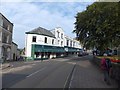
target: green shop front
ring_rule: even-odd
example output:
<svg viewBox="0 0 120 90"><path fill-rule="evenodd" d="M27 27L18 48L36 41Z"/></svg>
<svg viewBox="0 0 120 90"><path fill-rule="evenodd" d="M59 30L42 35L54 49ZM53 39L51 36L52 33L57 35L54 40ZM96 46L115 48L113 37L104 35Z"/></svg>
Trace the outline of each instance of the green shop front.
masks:
<svg viewBox="0 0 120 90"><path fill-rule="evenodd" d="M53 46L43 45L32 44L32 46L31 50L32 48L31 52L31 56L33 60L44 60L50 58L52 58L63 57L65 52L64 47Z"/></svg>
<svg viewBox="0 0 120 90"><path fill-rule="evenodd" d="M65 54L66 56L76 54L78 53L80 49L78 48L70 47L66 46L64 47L65 49Z"/></svg>

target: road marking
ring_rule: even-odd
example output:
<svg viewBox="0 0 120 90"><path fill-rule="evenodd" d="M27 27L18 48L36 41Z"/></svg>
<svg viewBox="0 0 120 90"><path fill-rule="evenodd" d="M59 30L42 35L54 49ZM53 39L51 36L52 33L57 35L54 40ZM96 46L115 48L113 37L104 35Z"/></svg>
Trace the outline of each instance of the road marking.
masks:
<svg viewBox="0 0 120 90"><path fill-rule="evenodd" d="M25 77L30 77L35 74L39 72L44 70L44 69L48 67L45 67L41 69Z"/></svg>
<svg viewBox="0 0 120 90"><path fill-rule="evenodd" d="M69 90L71 88L74 76L75 72L75 69L77 68L74 68L72 75L69 86Z"/></svg>
<svg viewBox="0 0 120 90"><path fill-rule="evenodd" d="M73 79L72 75L73 75L74 70L77 63L75 63L72 69L72 70L67 77L67 78L64 85L64 90L67 88L68 88L68 90L70 89L71 79L72 78Z"/></svg>
<svg viewBox="0 0 120 90"><path fill-rule="evenodd" d="M67 77L66 82L65 80L64 88L66 88L67 83L70 76L70 73ZM63 88L63 90L64 90L64 89Z"/></svg>

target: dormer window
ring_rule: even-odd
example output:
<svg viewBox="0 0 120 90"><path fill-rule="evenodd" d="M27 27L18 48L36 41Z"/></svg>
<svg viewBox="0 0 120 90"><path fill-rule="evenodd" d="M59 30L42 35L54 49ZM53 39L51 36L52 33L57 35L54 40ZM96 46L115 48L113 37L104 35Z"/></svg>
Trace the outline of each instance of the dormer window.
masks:
<svg viewBox="0 0 120 90"><path fill-rule="evenodd" d="M58 39L60 36L59 37L60 32L58 31L57 31Z"/></svg>
<svg viewBox="0 0 120 90"><path fill-rule="evenodd" d="M62 32L61 37L63 40L63 34Z"/></svg>

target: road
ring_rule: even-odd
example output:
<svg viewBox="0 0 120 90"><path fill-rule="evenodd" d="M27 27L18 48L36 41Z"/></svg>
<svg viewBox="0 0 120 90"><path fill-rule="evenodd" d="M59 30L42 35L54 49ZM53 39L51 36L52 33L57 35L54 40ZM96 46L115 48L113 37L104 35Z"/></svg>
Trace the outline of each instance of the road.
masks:
<svg viewBox="0 0 120 90"><path fill-rule="evenodd" d="M86 56L82 57L70 56L72 57L60 58L50 60L42 61L44 62L39 61L35 61L23 62L16 64L13 65L13 67L2 71L3 75L2 77L3 81L2 86L4 88L115 88L117 87L116 83L113 81L111 82L114 82L111 86L108 86L103 80L103 75L97 67L90 62L92 56Z"/></svg>

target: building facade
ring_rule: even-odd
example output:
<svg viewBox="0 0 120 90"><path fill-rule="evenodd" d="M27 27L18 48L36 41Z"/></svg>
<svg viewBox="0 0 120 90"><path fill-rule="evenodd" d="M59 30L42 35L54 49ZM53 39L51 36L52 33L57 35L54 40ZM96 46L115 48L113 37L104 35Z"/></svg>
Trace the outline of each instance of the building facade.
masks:
<svg viewBox="0 0 120 90"><path fill-rule="evenodd" d="M17 60L20 60L20 49L17 49Z"/></svg>
<svg viewBox="0 0 120 90"><path fill-rule="evenodd" d="M0 13L0 58L5 61L6 60L11 60L11 52L12 38L13 27L13 23L12 23L4 16Z"/></svg>
<svg viewBox="0 0 120 90"><path fill-rule="evenodd" d="M70 54L74 54L76 53L77 55L77 51L81 48L80 43L78 46L78 41L75 40L71 38L66 38L65 34L62 28L58 27L52 30L49 30L39 27L29 32L26 32L26 47L25 54L28 60L29 59L36 60L36 59L40 60L38 59L46 59L51 58L62 57L67 55L66 53ZM68 47L67 44L67 40L70 39L71 43L69 43ZM72 53L69 53L70 52Z"/></svg>
<svg viewBox="0 0 120 90"><path fill-rule="evenodd" d="M40 27L36 29L29 32L26 32L26 53L25 51L27 59L42 59L40 58L44 59L48 58L52 58L52 54L54 57L54 54L50 51L52 51L52 47L55 46L55 38L54 34L53 34L49 31L43 28Z"/></svg>
<svg viewBox="0 0 120 90"><path fill-rule="evenodd" d="M79 50L83 48L82 47L79 42L79 41L76 40L66 35L65 36L65 42L64 46L65 50L65 54L68 55L74 54L78 54Z"/></svg>
<svg viewBox="0 0 120 90"><path fill-rule="evenodd" d="M18 57L17 53L18 53L17 49L18 51L18 45L16 43L12 42L11 49L11 60L16 61Z"/></svg>

